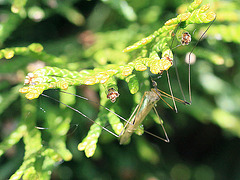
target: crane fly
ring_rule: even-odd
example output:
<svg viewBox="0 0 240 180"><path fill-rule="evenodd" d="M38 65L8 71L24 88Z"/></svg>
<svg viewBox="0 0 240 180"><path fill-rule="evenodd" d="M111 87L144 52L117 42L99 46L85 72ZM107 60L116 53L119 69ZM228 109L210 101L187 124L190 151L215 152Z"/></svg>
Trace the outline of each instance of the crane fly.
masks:
<svg viewBox="0 0 240 180"><path fill-rule="evenodd" d="M166 142L169 142L169 139L165 129L155 107L156 103L160 100L164 101L169 107L177 113L178 111L175 102L176 101L186 105L191 105L192 100L191 93L191 72L190 68L191 62L190 64L191 58L190 60L191 55L198 44L203 38L215 20L213 20L206 30L202 34L197 42L192 49L189 54L188 65L188 84L189 98L190 102L187 102L184 94L183 91L178 71L175 60L173 59L177 78L180 90L182 94L183 98L183 100L182 100L178 98L174 97L170 81L170 76L168 70L167 71L167 75L168 83L170 91L171 96L163 91L162 91L157 88L157 84L156 82L152 80L153 84L153 89L152 87L151 91L146 91L143 96L140 103L135 109L124 128L123 134L120 134L120 144L126 144L129 140L134 131L138 129L140 125L152 109L154 110L157 115L164 133L165 137L165 138L160 137L153 134L147 131L144 131L147 133L157 138ZM181 44L176 47L188 45L191 41L191 35L187 32L186 31L181 34L181 38L180 40ZM174 108L166 102L163 98L164 97L171 98L173 102ZM171 43L170 47L172 50L172 48L174 41L175 33L173 32L174 36ZM175 30L177 31L180 26L181 21Z"/></svg>
<svg viewBox="0 0 240 180"><path fill-rule="evenodd" d="M171 94L171 95L168 94L161 90L157 89L157 84L154 80L153 83L154 88L151 89L151 91L146 91L143 96L140 103L135 109L131 116L130 116L129 120L127 120L116 113L98 103L94 101L92 101L82 96L81 96L64 91L60 91L60 92L73 95L79 98L93 102L104 108L108 111L119 117L121 119L126 122L126 123L123 129L119 135L115 133L103 126L99 124L77 109L74 108L52 97L45 94L42 94L42 96L49 98L60 103L76 112L86 118L91 122L96 124L109 133L120 139L120 144L125 144L131 136L134 131L138 129L139 126L152 109L154 110L158 117L163 130L165 135L165 139L157 136L147 131L144 131L147 133L152 135L153 136L166 142L170 142L162 122L159 116L155 107L154 107L156 103L160 100L163 100L170 108L176 112L177 112L175 101L179 102L183 104L191 104L186 101L175 97L174 97L170 83L170 79L168 71L167 70L167 74L169 86ZM108 91L107 99L108 98L114 103L119 95L119 94L115 89L111 88ZM184 45L188 45L191 40L191 36L188 32L184 32L181 39L181 44ZM174 108L166 102L163 98L164 96L173 100ZM171 46L172 48L173 43L173 39Z"/></svg>
<svg viewBox="0 0 240 180"><path fill-rule="evenodd" d="M153 134L147 131L144 132L146 132L151 135L152 135L157 138L166 142L170 142L168 136L161 120L159 116L155 107L156 103L160 100L164 101L172 110L173 108L162 98L165 97L170 98L174 98L174 100L183 104L189 104L188 102L184 101L166 93L162 91L157 88L157 84L156 82L152 80L153 82L153 87L150 91L146 91L143 96L139 105L137 105L137 106L132 114L129 119L127 124L125 126L124 131L122 135L120 135L120 144L126 144L129 140L134 131L136 130L150 112L153 109L157 115L161 125L164 132L165 138L160 137Z"/></svg>
<svg viewBox="0 0 240 180"><path fill-rule="evenodd" d="M112 113L121 119L126 122L126 123L123 129L119 135L106 128L106 127L99 124L89 117L77 109L58 100L52 97L45 94L40 94L43 96L51 99L71 109L86 118L93 123L97 124L99 126L104 130L116 137L121 139L120 140L120 144L126 144L128 140L134 132L153 108L158 117L163 130L165 135L165 139L151 133L145 130L143 131L153 136L166 142L170 142L162 122L159 116L155 107L154 107L156 103L160 100L164 101L172 110L173 108L162 98L164 97L172 99L172 96L162 91L157 88L157 84L156 82L152 80L153 84L153 89L152 87L151 91L146 91L143 96L139 105L137 105L137 106L132 114L128 120L127 120L116 113L112 111L106 107L96 102L82 96L64 91L58 90L62 93L73 95L79 98L95 103L101 107ZM183 104L189 104L189 103L175 97L173 97L175 101L179 102Z"/></svg>
<svg viewBox="0 0 240 180"><path fill-rule="evenodd" d="M175 102L176 101L186 105L190 105L192 101L191 92L191 84L190 69L191 61L190 57L199 42L204 36L214 21L211 22L211 23L201 36L189 54L188 65L189 66L188 71L188 84L189 98L190 102L187 102L183 92L175 60L172 60L175 67L176 73L177 78L181 92L183 96L183 100L178 98L174 97L170 82L170 76L167 70L167 75L168 83L170 90L170 95L161 90L157 89L157 83L153 80L153 87L150 91L146 91L143 96L140 102L137 106L128 121L116 113L96 102L92 101L93 102L104 108L108 111L113 113L121 119L126 122L126 123L122 131L119 135L111 131L105 127L97 123L92 119L87 116L78 110L54 98L44 94L41 95L58 102L80 114L92 122L98 125L103 129L116 137L120 138L120 144L126 144L130 138L134 131L138 129L140 125L152 109L154 110L157 115L164 133L165 138L160 137L153 134L145 130L146 133L153 135L153 136L166 142L169 142L169 139L165 129L155 107L156 103L160 100L164 101L171 109L177 112L177 108ZM181 45L176 46L187 45L191 42L191 35L187 32L183 32L181 38ZM119 95L120 94L113 89L109 89L107 98L114 102ZM174 108L165 101L163 98L164 96L173 100ZM73 95L79 98L91 101L91 100L81 96L63 91L60 92ZM171 50L174 42L174 37L173 38L170 46ZM179 26L181 22L180 22L176 30L177 31ZM172 33L175 36L176 33Z"/></svg>

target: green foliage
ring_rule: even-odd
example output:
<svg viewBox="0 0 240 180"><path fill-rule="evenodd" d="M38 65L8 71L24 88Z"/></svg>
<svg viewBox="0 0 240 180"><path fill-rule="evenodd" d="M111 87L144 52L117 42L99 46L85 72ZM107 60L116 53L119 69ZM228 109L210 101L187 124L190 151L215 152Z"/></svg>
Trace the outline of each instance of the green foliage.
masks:
<svg viewBox="0 0 240 180"><path fill-rule="evenodd" d="M27 1L15 0L10 3L6 1L0 2L4 4L1 14L0 35L1 83L0 108L1 126L3 130L9 120L13 120L12 124L16 124L11 133L1 134L0 154L2 158L0 168L0 179L49 179L55 176L64 179L77 177L88 179L92 179L96 177L109 178L109 173L114 178L129 179L128 171L131 179L148 178L167 178L188 177L193 176L197 179L205 179L213 177L218 178L218 172L222 172L221 167L212 168L211 159L201 161L202 164L184 163L175 149L156 149L149 141L145 140L143 136L125 147L114 146L114 136L103 134L99 140L102 130L101 125L105 127L110 125L116 134L120 134L123 128L120 118L102 107L97 112L93 106L67 94L60 93L59 97L62 102L80 109L98 124L93 124L87 134L88 125L72 111L64 106L47 102L40 96L47 89L62 89L75 94L75 87L81 85L96 85L87 87L100 93L100 104L106 106L112 111L128 117L131 110L138 103L144 91L149 90L148 69L154 74L163 73L168 70L172 77L172 62L178 66L181 77L186 77L182 81L185 92L187 85L187 67L175 60L184 59L185 54L193 48L194 42L185 47L181 46L173 49L176 45L173 38L181 41L181 32L190 32L194 41L198 40L209 24L198 26L196 24L210 23L215 17L215 11L218 17L207 33L205 41L194 49L194 53L198 59L192 71L193 103L191 107L185 108L179 107L182 119L170 112L164 106L159 113L168 114L169 119L173 119L177 129L170 127L164 122L170 137L181 137L181 145L186 137L185 132L190 132L194 127L193 117L206 125L212 123L222 129L228 137L239 137L240 128L239 111L239 63L233 60L239 58L239 37L240 17L237 11L239 5L234 2L215 2L208 13L209 5L201 5L201 1L197 0L188 5L184 3L177 10L178 16L167 21L165 17L174 17L170 12L167 1L122 1L110 0L88 4L88 14L84 14L84 9L79 10L78 1ZM121 95L118 101L113 105L106 97L109 88L120 91ZM106 158L112 164L106 169L102 167L95 168L93 162L102 157ZM66 171L58 165L59 171L54 169L61 161L71 161L79 164ZM11 169L9 164L4 162L4 158L11 159L11 152L16 146L18 150L13 154L21 159L21 165L11 160ZM119 86L119 80L124 80L127 84L132 97L123 86ZM207 139L200 137L199 144L210 142L213 131ZM51 26L61 16L64 20L59 27ZM178 97L177 81L173 79L172 88ZM85 159L81 153L76 151L77 147L88 157L94 156L95 160ZM162 77L159 86L163 89L167 89L167 84ZM96 31L88 31L78 34L79 26ZM71 123L76 123L82 126L71 134L73 128ZM215 158L214 163L219 165L224 163L219 154L219 158ZM23 158L21 152L22 139L25 149ZM21 93L27 93L27 99L18 92L21 87ZM189 153L188 149L202 149L203 145L199 148L183 148ZM151 126L152 121L147 121L146 126ZM177 7L179 2L174 2L172 6ZM89 99L94 99L95 94L93 93ZM99 176L98 168L103 170ZM158 118L151 114L152 119ZM35 103L40 99L40 105ZM97 12L101 9L101 16ZM27 79L23 77L28 73ZM87 135L83 140L82 135ZM25 87L22 87L25 80Z"/></svg>
<svg viewBox="0 0 240 180"><path fill-rule="evenodd" d="M138 71L143 71L147 70L147 67L150 67L150 71L154 74L162 73L162 71L167 70L172 66L172 62L173 56L171 48L171 43L172 31L177 28L179 23L184 23L184 25L181 25L180 31L185 28L190 24L207 23L215 19L215 14L212 12L204 13L209 9L209 5L205 5L197 9L201 2L202 1L194 1L189 7L187 13L180 14L175 18L168 20L163 27L156 31L151 35L124 49L123 52L128 52L144 47L144 52L145 56L142 56L143 53L140 53L136 60L132 61L126 65L120 65L114 64L102 66L101 68L96 68L92 70L83 70L79 72L73 72L68 70L51 67L46 67L37 70L29 74L26 78L25 84L29 84L30 86L20 90L23 93L27 93L26 98L31 99L38 98L43 91L48 89L53 88L67 89L68 86L83 84L87 85L91 85L99 83L103 84L108 81L109 78L113 76L120 76L120 78L124 78L132 74L134 69ZM130 83L129 87L133 86L133 83L129 79L125 80ZM146 46L154 40L156 41L149 47ZM160 60L158 53L162 53L162 57ZM138 91L133 91L129 90L134 93ZM36 45L31 45L30 47Z"/></svg>

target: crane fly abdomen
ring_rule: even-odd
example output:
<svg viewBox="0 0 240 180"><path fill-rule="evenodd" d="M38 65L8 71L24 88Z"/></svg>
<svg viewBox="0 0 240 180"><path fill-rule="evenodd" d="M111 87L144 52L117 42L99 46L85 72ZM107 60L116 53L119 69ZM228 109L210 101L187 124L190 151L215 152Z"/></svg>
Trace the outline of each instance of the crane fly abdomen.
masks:
<svg viewBox="0 0 240 180"><path fill-rule="evenodd" d="M156 89L151 89L151 91L149 91L145 92L137 111L135 116L131 119L129 121L125 130L121 136L120 137L120 144L126 144L129 140L134 131L135 131L142 122L146 117L154 106L160 99L161 93L155 90Z"/></svg>

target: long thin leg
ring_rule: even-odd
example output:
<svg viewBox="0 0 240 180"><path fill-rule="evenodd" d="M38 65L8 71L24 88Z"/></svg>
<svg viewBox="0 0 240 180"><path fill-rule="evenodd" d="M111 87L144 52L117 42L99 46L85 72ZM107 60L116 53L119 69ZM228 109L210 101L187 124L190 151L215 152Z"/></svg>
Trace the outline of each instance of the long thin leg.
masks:
<svg viewBox="0 0 240 180"><path fill-rule="evenodd" d="M44 94L40 94L43 96L51 99L59 103L60 103L69 108L80 114L84 117L91 121L91 122L96 124L106 131L115 136L115 137L119 137L119 136L106 128L102 126L87 116L78 110L60 101L54 98Z"/></svg>
<svg viewBox="0 0 240 180"><path fill-rule="evenodd" d="M131 115L129 119L125 125L123 129L119 135L119 137L122 135L128 124L134 125L130 123L133 117L134 119L135 115L134 117L135 113L139 106L139 104L138 104Z"/></svg>
<svg viewBox="0 0 240 180"><path fill-rule="evenodd" d="M112 113L118 117L126 122L128 122L128 120L127 120L116 113L112 111L106 107L97 102L91 100L85 97L75 94L64 91L58 90L61 92L66 94L73 95L77 97L82 99L87 100L96 104L102 107L108 111Z"/></svg>
<svg viewBox="0 0 240 180"><path fill-rule="evenodd" d="M149 134L155 137L168 143L171 141L169 139L166 131L160 117L159 116L159 115L155 107L153 107L154 110L157 115L160 122L162 128L164 132L165 137L166 139L163 138L156 135L145 130L144 131Z"/></svg>
<svg viewBox="0 0 240 180"><path fill-rule="evenodd" d="M190 57L194 50L197 46L199 42L200 42L207 32L214 22L215 22L216 18L215 16L215 18L208 27L205 31L201 36L197 42L194 46L190 53L189 52L189 56L188 61L189 59L188 66L189 66L188 71L188 87L189 85L188 89L189 93L190 105L192 102L191 87L191 68L190 70L191 65L190 61Z"/></svg>
<svg viewBox="0 0 240 180"><path fill-rule="evenodd" d="M158 93L157 93L155 89L154 90L154 91L163 102L167 104L167 106L171 108L173 110L174 110L172 106L168 103L161 97L163 95Z"/></svg>
<svg viewBox="0 0 240 180"><path fill-rule="evenodd" d="M171 86L170 79L168 71L167 71L168 85L169 85L170 93L171 93L172 99L174 106L175 112L178 113L177 107L174 99L173 92Z"/></svg>
<svg viewBox="0 0 240 180"><path fill-rule="evenodd" d="M144 94L138 106L139 106L138 111L137 109L136 116L138 114L140 110L144 99L146 95L147 91L145 92L144 93ZM133 123L134 126L135 122L135 120Z"/></svg>
<svg viewBox="0 0 240 180"><path fill-rule="evenodd" d="M146 92L145 92L140 102L136 107L134 110L134 111L131 115L127 123L124 127L124 130L126 128L127 124L129 124L134 125L135 123L135 121L132 122L134 123L130 123L130 121L132 118L134 114L137 115L138 114L143 102L145 95L146 97ZM137 112L135 111L137 110ZM136 114L134 113L136 112Z"/></svg>
<svg viewBox="0 0 240 180"><path fill-rule="evenodd" d="M179 87L183 98L186 103L186 101L185 94L184 94L181 82L179 75L178 70L176 63L174 63L175 70L176 74Z"/></svg>
<svg viewBox="0 0 240 180"><path fill-rule="evenodd" d="M177 67L175 58L173 58L173 63L174 65L177 78L180 90L184 100L186 103L186 100L182 87L178 71L178 68ZM174 37L176 36L174 36L170 46L170 49L174 49L180 46L183 46L181 44L173 48L172 48L175 38ZM176 33L181 23L181 21L180 21L176 29Z"/></svg>
<svg viewBox="0 0 240 180"><path fill-rule="evenodd" d="M172 96L163 91L159 89L157 89L161 94L161 96L169 98L172 98ZM177 101L183 104L188 104L189 106L189 103L181 99L174 97L175 101Z"/></svg>
<svg viewBox="0 0 240 180"><path fill-rule="evenodd" d="M123 132L120 138L120 144L125 144L129 139L137 127L135 126L139 124L143 121L143 119L146 115L145 113L145 116L138 117L138 113L139 113L141 108L143 104L143 102L147 92L145 92L140 102L137 106L129 119L129 121L131 120L132 125L125 125L124 130L124 134ZM135 113L135 117L134 115Z"/></svg>

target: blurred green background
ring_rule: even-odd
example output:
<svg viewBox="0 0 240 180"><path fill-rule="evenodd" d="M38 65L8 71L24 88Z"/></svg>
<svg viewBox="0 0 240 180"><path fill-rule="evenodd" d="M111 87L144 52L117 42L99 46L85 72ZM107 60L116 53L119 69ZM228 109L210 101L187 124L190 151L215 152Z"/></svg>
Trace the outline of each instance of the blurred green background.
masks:
<svg viewBox="0 0 240 180"><path fill-rule="evenodd" d="M192 2L177 0L150 0L134 0L130 1L106 0L63 0L59 1L54 0L14 1L0 0L0 45L1 49L20 46L27 46L32 43L41 43L47 53L60 57L58 62L40 61L33 56L23 55L16 56L12 59L0 59L0 140L3 141L16 127L19 122L32 114L37 121L37 125L48 129L41 130L42 144L48 146L49 132L55 127L51 124L67 117L71 120L69 131L66 138L67 146L73 156L72 161L56 163L50 179L146 179L150 180L161 179L176 179L183 180L194 179L198 180L227 179L240 179L240 143L239 139L240 133L240 73L239 69L240 41L240 3L236 1L203 1L203 5L210 2L212 10L217 13L217 18L202 41L197 46L194 51L197 59L192 67L191 80L193 102L191 106L178 105L179 113L175 113L160 101L157 109L163 120L171 142L168 144L146 134L141 136L133 135L131 143L125 146L120 146L117 139L105 132L101 135L95 155L91 158L86 158L84 152L77 151L77 145L86 135L91 124L88 120L50 100L42 97L36 100L29 101L17 91L22 87L26 74L45 65L75 70L89 69L109 63L124 63L132 57L128 54L121 53L123 48L146 36L161 27L165 21L176 16L181 10L180 6ZM119 91L121 95L115 104L119 114L126 118L130 116L131 110L135 105L135 99L139 101L144 91L150 89L149 74L138 72L140 78L145 78L140 85L140 93L136 95L131 95L125 81L118 81ZM187 95L188 81L188 67L184 62L186 53L190 51L209 24L189 27L193 39L191 45L184 47L179 47L173 50L184 91ZM0 179L7 179L22 165L24 153L24 141L20 141L2 155L0 161ZM94 119L97 115L98 109L94 104L77 99L70 101L72 105ZM71 89L98 102L99 98L98 92L100 87L96 86L82 86ZM169 70L172 87L175 97L181 97L181 95L176 78L174 67ZM153 113L145 120L149 126L148 131L161 136L161 128L152 122ZM157 81L160 89L168 91L168 86L165 75ZM49 90L46 94L58 98L63 96L58 92ZM29 113L24 112L25 104L30 104L34 109Z"/></svg>

